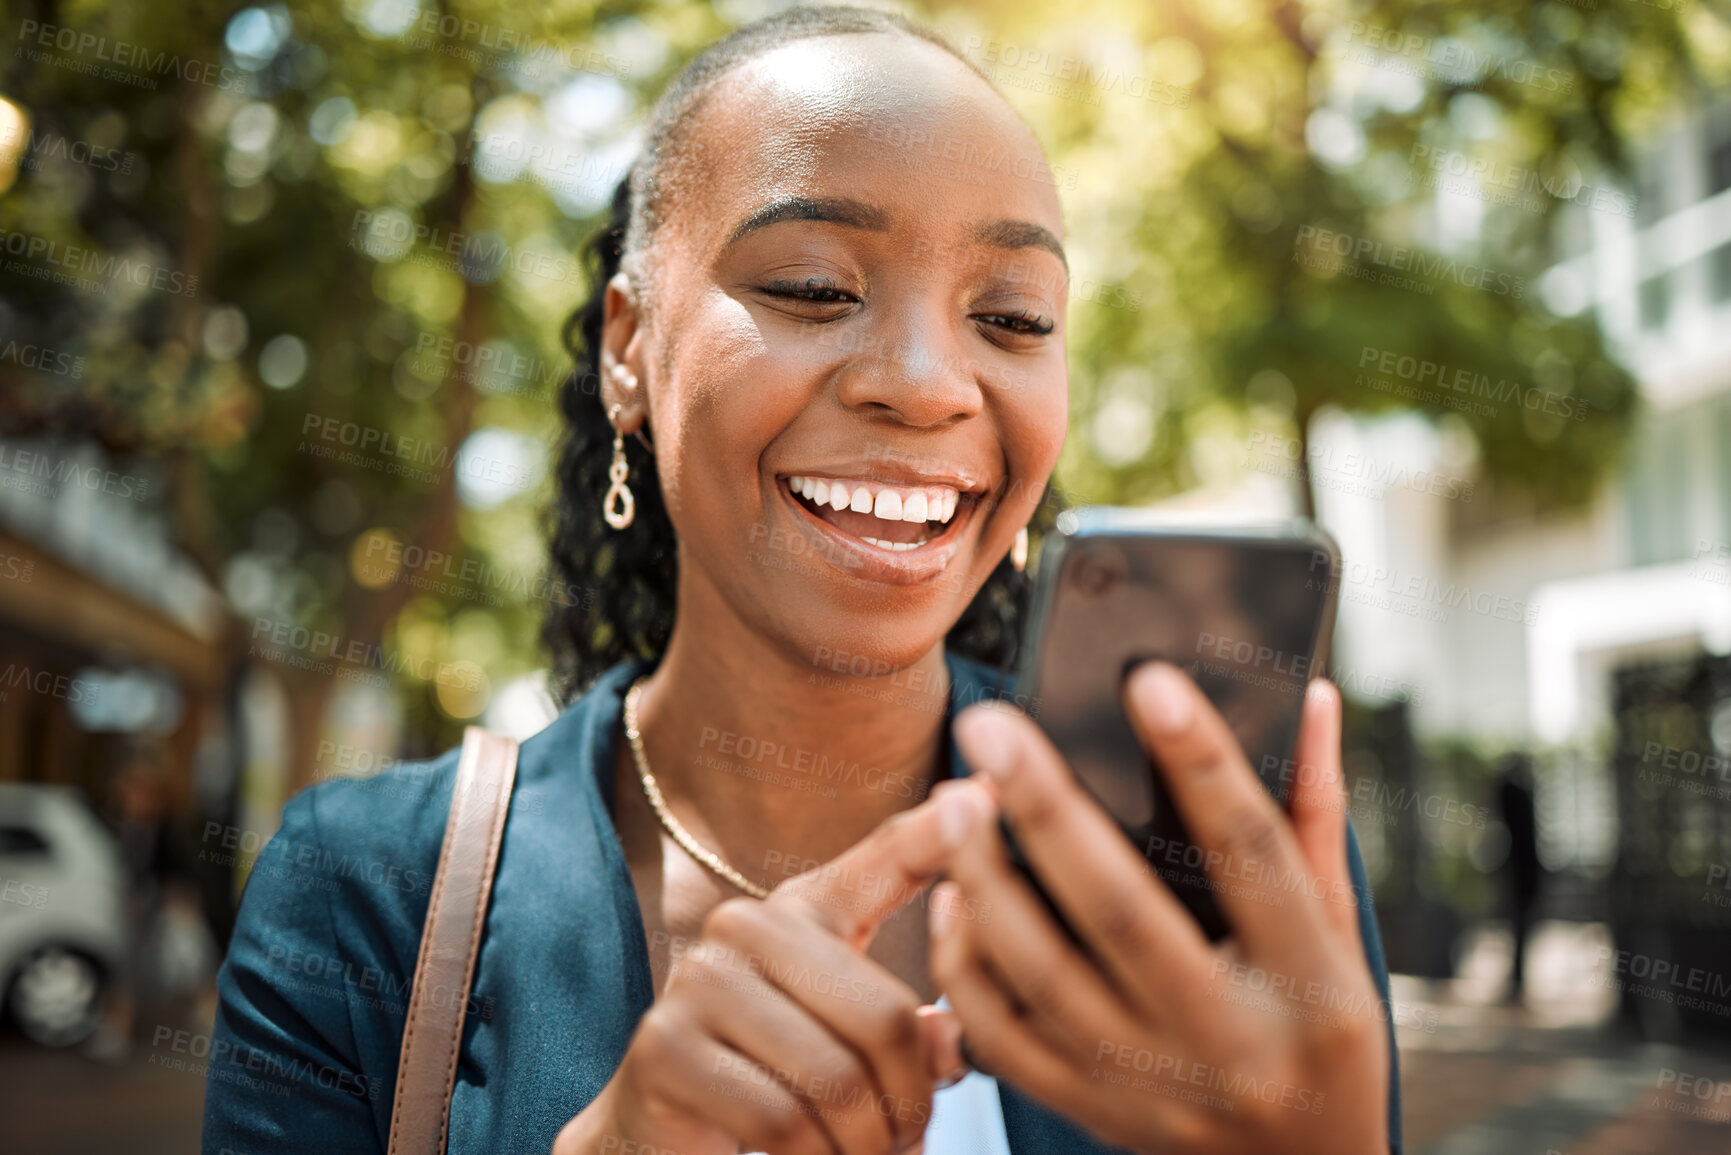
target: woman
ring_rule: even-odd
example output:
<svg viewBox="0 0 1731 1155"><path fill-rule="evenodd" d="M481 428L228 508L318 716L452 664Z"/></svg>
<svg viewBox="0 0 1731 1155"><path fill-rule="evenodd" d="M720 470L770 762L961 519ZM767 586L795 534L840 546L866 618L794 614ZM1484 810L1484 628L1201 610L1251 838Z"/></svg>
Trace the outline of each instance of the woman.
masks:
<svg viewBox="0 0 1731 1155"><path fill-rule="evenodd" d="M524 749L473 988L450 1121L451 1151L876 1152L1100 1152L1102 1141L1147 1151L1386 1151L1395 1121L1382 963L1339 797L1338 697L1322 683L1307 699L1299 795L1283 817L1190 681L1156 664L1131 679L1127 706L1203 844L1306 881L1297 897L1244 884L1221 893L1237 938L1213 949L1066 772L1030 722L1006 707L956 709L1007 694L1002 677L945 647L1002 661L1013 644L1019 578L1006 560L1034 515L1066 430L1065 267L1060 208L1038 142L981 75L928 33L876 12L798 9L742 29L701 55L658 101L644 154L598 247L602 293L576 318L555 567L596 597L555 614L548 631L563 682L587 692ZM333 781L297 796L250 882L221 986L205 1135L206 1151L384 1150L407 994L451 788L455 756L390 772L424 789L418 806ZM1087 949L1068 941L1006 864L996 828L1001 809ZM1254 995L1273 973L1283 990L1325 993L1328 1009ZM963 1040L980 1073L959 1081Z"/></svg>

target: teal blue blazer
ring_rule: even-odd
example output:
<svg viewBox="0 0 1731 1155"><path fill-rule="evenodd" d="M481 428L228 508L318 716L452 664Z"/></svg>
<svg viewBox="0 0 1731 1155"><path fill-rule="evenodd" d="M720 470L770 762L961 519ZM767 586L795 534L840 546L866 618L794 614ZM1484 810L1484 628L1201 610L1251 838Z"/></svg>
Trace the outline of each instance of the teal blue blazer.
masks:
<svg viewBox="0 0 1731 1155"><path fill-rule="evenodd" d="M295 796L249 877L229 951L218 976L219 1006L212 1038L184 1040L188 1063L204 1063L208 1081L203 1137L204 1155L383 1153L386 1149L407 1002L458 759L454 749L431 761L396 766L371 779L326 781ZM653 994L647 947L633 885L611 818L623 693L643 666L622 662L521 749L519 769L468 1009L450 1117L451 1155L548 1152L557 1132L593 1099L613 1075ZM1110 1150L1003 1082L1000 1095L1012 1155L1101 1155ZM1001 675L952 656L950 713L982 698L1007 696ZM1368 960L1386 1004L1389 982L1356 841L1349 852ZM1399 1152L1398 1077L1390 1070L1390 1125ZM968 773L952 742L952 773Z"/></svg>

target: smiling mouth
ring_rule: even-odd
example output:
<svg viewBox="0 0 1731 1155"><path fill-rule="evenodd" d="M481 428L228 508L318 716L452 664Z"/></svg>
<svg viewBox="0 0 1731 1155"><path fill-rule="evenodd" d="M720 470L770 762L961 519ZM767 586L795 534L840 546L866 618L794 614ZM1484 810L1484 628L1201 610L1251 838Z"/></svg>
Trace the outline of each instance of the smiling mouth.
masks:
<svg viewBox="0 0 1731 1155"><path fill-rule="evenodd" d="M882 550L897 553L913 551L941 537L955 524L957 511L971 509L972 497L945 485L902 486L884 484L862 479L842 479L797 475L782 479L790 495L807 511L841 533Z"/></svg>

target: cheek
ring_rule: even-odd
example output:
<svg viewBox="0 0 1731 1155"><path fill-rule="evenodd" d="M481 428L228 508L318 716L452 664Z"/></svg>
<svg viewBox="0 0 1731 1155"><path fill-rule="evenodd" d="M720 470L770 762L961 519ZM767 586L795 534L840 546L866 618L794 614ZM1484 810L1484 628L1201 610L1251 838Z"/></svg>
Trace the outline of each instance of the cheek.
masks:
<svg viewBox="0 0 1731 1155"><path fill-rule="evenodd" d="M1066 436L1068 415L1067 379L1061 375L1056 386L1031 392L1015 399L1006 407L1002 425L1004 432L1006 458L1012 484L1028 495L1019 514L1023 520L1031 513L1037 501L1038 492L1055 467Z"/></svg>
<svg viewBox="0 0 1731 1155"><path fill-rule="evenodd" d="M681 535L727 520L756 520L761 514L758 463L765 449L805 405L806 380L772 353L745 310L724 294L720 293L679 329L702 337L675 350L668 366L666 390L656 406L655 421L673 448L658 462L664 493Z"/></svg>

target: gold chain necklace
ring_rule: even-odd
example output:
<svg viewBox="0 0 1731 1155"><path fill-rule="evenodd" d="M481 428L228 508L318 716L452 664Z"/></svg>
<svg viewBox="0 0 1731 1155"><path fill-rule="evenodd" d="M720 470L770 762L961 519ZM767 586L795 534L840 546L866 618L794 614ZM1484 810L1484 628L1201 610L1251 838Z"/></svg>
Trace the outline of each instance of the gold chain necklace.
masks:
<svg viewBox="0 0 1731 1155"><path fill-rule="evenodd" d="M739 873L714 852L702 846L672 815L650 770L637 720L637 708L642 688L647 680L646 676L632 684L624 700L624 727L633 757L647 800L663 827L676 843L698 863L743 892L761 900L769 897L770 891Z"/></svg>

